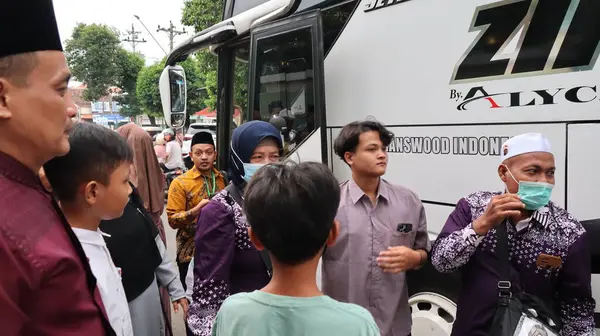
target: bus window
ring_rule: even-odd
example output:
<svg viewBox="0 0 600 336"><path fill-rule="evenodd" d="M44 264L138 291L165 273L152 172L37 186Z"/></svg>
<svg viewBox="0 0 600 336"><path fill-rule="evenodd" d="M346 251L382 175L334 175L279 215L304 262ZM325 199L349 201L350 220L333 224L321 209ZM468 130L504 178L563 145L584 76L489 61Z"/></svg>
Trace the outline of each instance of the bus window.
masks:
<svg viewBox="0 0 600 336"><path fill-rule="evenodd" d="M346 2L323 10L322 20L323 24L323 42L325 54L327 54L333 45L352 13L357 4L356 0Z"/></svg>
<svg viewBox="0 0 600 336"><path fill-rule="evenodd" d="M286 154L295 148L315 130L315 106L314 96L312 27L308 27L282 33L278 35L258 39L256 45L256 62L254 96L254 119L260 118L265 121L270 121L279 127L284 138Z"/></svg>

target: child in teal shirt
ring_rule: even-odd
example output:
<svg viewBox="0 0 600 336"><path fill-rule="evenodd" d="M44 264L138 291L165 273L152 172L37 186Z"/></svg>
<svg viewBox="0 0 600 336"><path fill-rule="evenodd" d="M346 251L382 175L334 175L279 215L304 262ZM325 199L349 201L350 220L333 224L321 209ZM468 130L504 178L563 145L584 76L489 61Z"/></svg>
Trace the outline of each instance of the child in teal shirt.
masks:
<svg viewBox="0 0 600 336"><path fill-rule="evenodd" d="M271 164L258 170L246 188L244 196L244 209L249 225L250 239L259 251L267 250L273 267L273 275L270 283L259 291L233 295L224 301L215 319L212 331L212 336L273 336L277 335L294 336L379 336L380 332L370 313L360 306L336 301L322 294L316 283L316 273L319 260L325 248L334 244L339 231L339 224L334 220L340 200L340 189L337 181L327 166L314 162L306 162L299 164Z"/></svg>

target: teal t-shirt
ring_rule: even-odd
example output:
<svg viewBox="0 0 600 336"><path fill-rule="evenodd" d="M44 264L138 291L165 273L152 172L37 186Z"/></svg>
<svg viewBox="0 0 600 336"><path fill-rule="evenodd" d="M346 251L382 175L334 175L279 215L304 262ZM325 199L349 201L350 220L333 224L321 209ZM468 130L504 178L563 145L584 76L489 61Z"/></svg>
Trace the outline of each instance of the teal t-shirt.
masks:
<svg viewBox="0 0 600 336"><path fill-rule="evenodd" d="M212 331L212 336L366 336L380 336L379 330L371 314L365 309L357 305L339 302L327 296L307 297L293 297L276 295L258 291L248 293L240 293L231 296L224 301L215 319Z"/></svg>

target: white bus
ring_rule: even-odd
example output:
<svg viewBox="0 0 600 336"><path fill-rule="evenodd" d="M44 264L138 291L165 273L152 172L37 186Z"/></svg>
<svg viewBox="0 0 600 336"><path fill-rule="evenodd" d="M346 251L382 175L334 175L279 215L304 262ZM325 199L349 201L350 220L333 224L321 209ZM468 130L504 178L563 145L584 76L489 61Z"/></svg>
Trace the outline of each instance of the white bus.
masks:
<svg viewBox="0 0 600 336"><path fill-rule="evenodd" d="M541 132L551 140L558 166L553 201L565 207L586 225L593 235L592 240L599 241L600 211L598 196L600 185L600 104L598 96L600 69L595 65L600 49L600 0L465 0L461 1L421 0L226 0L223 21L199 33L177 47L169 56L161 81L161 91L166 119L175 126L184 126L185 76L178 63L197 50L208 48L218 57L218 111L233 111L233 93L241 84L249 93L245 120L261 118L267 120L284 109L289 133L286 140L295 144L287 155L295 161L317 160L328 164L340 181L350 178L350 170L333 154L332 143L344 124L373 117L386 125L396 136L389 148L388 180L414 190L425 204L430 235L434 240L458 200L471 192L504 188L496 175L502 141L523 132ZM460 274L440 275L429 266L407 275L413 318L413 336L449 336L456 310L455 299L460 289ZM230 142L231 115L218 116L217 138L220 145ZM248 82L240 84L233 80L235 68L248 69ZM229 146L218 145L220 170L226 167ZM600 302L600 277L594 273L592 283L595 299ZM600 244L595 244L593 271L599 273Z"/></svg>

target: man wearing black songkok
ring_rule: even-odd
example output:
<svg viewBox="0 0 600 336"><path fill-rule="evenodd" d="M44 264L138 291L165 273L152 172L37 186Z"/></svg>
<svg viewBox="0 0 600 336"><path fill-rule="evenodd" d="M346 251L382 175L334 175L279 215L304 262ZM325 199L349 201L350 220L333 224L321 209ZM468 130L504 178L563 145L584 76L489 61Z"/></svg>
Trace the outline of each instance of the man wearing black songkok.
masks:
<svg viewBox="0 0 600 336"><path fill-rule="evenodd" d="M173 229L177 229L177 263L179 268L181 281L186 289L185 279L190 261L194 254L194 241L196 220L202 209L213 195L225 187L225 181L223 175L213 167L217 156L212 134L208 132L199 132L194 134L191 143L191 150L189 154L194 164L193 168L175 179L171 184L168 195L167 212L169 224Z"/></svg>
<svg viewBox="0 0 600 336"><path fill-rule="evenodd" d="M43 164L52 158L66 154L70 150L67 134L76 111L67 88L70 74L63 52L51 0L2 0L0 7L0 111L0 266L0 335L114 335L106 316L93 276L80 244L56 204L36 176Z"/></svg>

